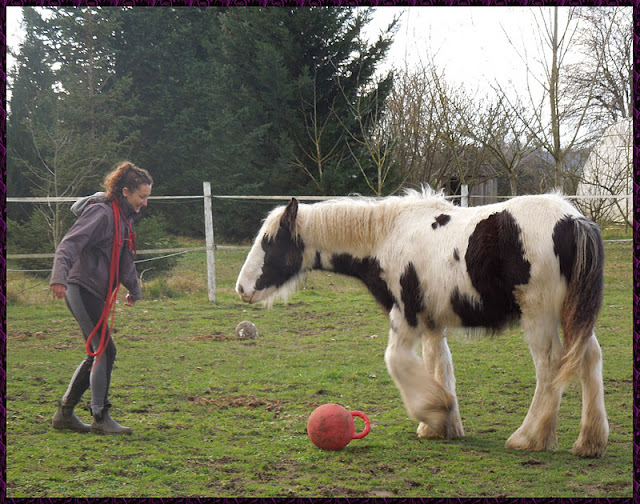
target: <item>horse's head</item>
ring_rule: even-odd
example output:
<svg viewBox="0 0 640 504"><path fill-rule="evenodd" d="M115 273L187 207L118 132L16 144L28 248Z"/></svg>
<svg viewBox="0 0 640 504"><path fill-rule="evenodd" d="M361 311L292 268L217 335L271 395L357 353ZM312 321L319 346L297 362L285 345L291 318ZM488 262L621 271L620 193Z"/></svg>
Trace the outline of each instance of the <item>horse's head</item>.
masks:
<svg viewBox="0 0 640 504"><path fill-rule="evenodd" d="M292 292L296 290L303 274L302 265L304 245L297 231L298 202L294 197L285 208L277 208L267 217L250 251L238 277L236 285L236 291L245 302L251 303L262 302L270 305L276 298L285 298Z"/></svg>

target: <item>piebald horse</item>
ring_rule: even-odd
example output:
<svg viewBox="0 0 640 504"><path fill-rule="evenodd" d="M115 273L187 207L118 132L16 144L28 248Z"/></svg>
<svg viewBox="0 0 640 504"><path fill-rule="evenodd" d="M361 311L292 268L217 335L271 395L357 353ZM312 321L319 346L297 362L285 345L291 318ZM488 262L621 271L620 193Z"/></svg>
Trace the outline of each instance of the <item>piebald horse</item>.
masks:
<svg viewBox="0 0 640 504"><path fill-rule="evenodd" d="M606 450L609 429L604 402L601 350L593 330L603 297L603 275L604 253L600 231L559 194L517 197L501 203L470 208L457 207L427 187L420 192L409 190L405 195L382 198L342 198L314 204L299 204L295 198L267 215L237 280L236 290L244 302L271 305L276 298L284 299L298 289L305 273L313 269L331 271L359 278L390 317L390 331L384 362L400 392L409 415L419 423L417 434L424 438L456 438L464 435L456 394L453 364L446 337L446 327L483 328L495 333L519 320L535 364L537 384L531 406L521 426L507 439L506 448L539 451L557 448L556 424L563 391L573 376L578 375L582 385L582 416L579 436L572 449L575 456L600 458ZM421 358L416 350L419 342L423 343ZM557 326L562 325L562 342Z"/></svg>

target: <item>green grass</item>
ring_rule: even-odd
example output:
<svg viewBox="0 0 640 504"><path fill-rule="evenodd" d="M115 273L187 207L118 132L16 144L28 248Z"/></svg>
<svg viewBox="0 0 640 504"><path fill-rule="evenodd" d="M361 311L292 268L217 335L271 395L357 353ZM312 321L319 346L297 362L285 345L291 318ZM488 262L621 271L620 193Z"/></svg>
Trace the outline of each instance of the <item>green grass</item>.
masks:
<svg viewBox="0 0 640 504"><path fill-rule="evenodd" d="M383 361L388 329L387 319L361 284L343 276L315 272L308 276L305 289L272 309L242 304L232 290L246 251L217 251L218 305L207 301L204 252L184 255L174 271L163 279L169 287L153 291L155 278L144 285L148 297L133 308L117 307L115 339L118 351L111 389L114 418L135 430L133 436L115 437L54 431L50 423L58 401L84 352L80 330L62 301L52 300L43 283L9 272L7 320L7 497L185 497L189 496L304 497L632 497L632 350L631 243L606 244L607 255L605 301L596 331L603 350L606 403L611 430L607 454L599 460L579 459L569 452L579 432L581 400L577 381L564 394L558 429L559 449L547 453L505 451L504 442L524 419L535 387L535 374L528 349L518 329L488 338L449 337L466 437L450 441L417 439L415 422L409 419ZM372 433L337 452L323 452L312 445L306 433L306 420L315 407L330 401L365 412L372 421ZM251 319L260 330L257 340L239 341L232 336L237 322ZM88 393L77 414L88 423Z"/></svg>

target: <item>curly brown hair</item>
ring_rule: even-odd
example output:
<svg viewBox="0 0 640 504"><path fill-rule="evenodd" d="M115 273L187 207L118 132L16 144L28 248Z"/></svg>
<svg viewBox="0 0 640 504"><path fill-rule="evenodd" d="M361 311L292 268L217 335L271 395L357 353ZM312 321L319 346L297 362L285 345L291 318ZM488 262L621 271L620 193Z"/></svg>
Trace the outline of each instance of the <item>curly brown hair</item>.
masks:
<svg viewBox="0 0 640 504"><path fill-rule="evenodd" d="M140 168L127 160L118 165L115 169L106 176L103 184L108 194L107 199L110 201L118 197L122 197L124 188L127 188L134 193L143 184L153 185L153 180L147 170Z"/></svg>

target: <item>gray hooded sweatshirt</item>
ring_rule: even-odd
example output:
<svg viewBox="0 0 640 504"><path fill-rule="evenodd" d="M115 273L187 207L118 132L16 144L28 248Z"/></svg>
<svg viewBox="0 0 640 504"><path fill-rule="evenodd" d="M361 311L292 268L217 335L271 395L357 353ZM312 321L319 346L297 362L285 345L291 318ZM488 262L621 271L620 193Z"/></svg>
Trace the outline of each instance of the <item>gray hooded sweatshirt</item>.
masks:
<svg viewBox="0 0 640 504"><path fill-rule="evenodd" d="M106 301L109 289L109 279L114 233L114 216L111 203L105 201L106 193L98 193L78 201L71 208L79 216L57 247L54 259L50 284L61 284L66 286L70 283L80 285L99 298ZM119 277L120 283L128 289L130 297L134 300L141 299L141 289L138 279L133 256L127 241L123 243L120 254ZM125 240L129 235L133 218L136 214L125 198L120 198L118 202L125 217L120 216L121 237Z"/></svg>

